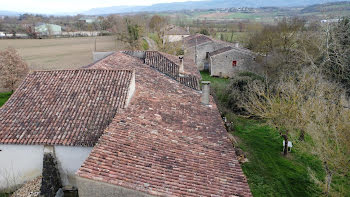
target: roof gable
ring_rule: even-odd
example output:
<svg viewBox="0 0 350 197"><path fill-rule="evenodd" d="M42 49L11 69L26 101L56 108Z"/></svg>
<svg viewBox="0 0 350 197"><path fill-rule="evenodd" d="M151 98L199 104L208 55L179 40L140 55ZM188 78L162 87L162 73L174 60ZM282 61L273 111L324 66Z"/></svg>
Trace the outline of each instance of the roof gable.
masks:
<svg viewBox="0 0 350 197"><path fill-rule="evenodd" d="M209 56L214 56L228 51L232 50L232 47L228 46L229 47L224 47L215 51L209 53Z"/></svg>
<svg viewBox="0 0 350 197"><path fill-rule="evenodd" d="M208 42L212 42L212 39L207 36L201 34L198 34L184 38L185 43L186 47L191 48L189 47L194 47L194 46L202 44Z"/></svg>

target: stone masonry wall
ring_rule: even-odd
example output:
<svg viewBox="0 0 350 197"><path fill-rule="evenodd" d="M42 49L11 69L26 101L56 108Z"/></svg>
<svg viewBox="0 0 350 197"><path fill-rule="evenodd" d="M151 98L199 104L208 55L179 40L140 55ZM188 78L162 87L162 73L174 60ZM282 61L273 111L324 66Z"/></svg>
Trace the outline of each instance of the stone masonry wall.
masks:
<svg viewBox="0 0 350 197"><path fill-rule="evenodd" d="M44 156L43 163L42 180L42 184L40 190L40 195L42 195L46 197L54 197L58 189L62 187L62 185L59 172L57 168L57 163L52 153L45 153Z"/></svg>
<svg viewBox="0 0 350 197"><path fill-rule="evenodd" d="M208 42L197 45L197 47L194 46L186 50L186 57L188 57L194 60L195 60L197 67L200 71L204 70L206 64L209 64L207 57L207 53L209 52L209 53L224 47L228 46L227 44L210 41L212 42ZM196 53L195 50L197 50L197 58L195 57ZM194 57L189 57L192 56Z"/></svg>
<svg viewBox="0 0 350 197"><path fill-rule="evenodd" d="M225 52L214 56L209 58L210 60L210 72L211 76L224 77L232 77L237 73L243 71L247 71L256 72L258 73L257 69L258 69L257 63L254 61L254 57L250 54L236 50L231 50L226 52ZM232 63L233 61L237 61L237 65L233 67Z"/></svg>

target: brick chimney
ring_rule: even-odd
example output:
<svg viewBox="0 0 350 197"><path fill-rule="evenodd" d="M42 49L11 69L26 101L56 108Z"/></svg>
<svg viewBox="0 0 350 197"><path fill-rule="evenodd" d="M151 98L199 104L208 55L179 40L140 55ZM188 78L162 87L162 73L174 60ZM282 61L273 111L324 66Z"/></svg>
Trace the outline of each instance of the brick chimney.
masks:
<svg viewBox="0 0 350 197"><path fill-rule="evenodd" d="M179 72L180 74L184 74L185 70L184 72L184 57L183 56L179 56L180 61Z"/></svg>
<svg viewBox="0 0 350 197"><path fill-rule="evenodd" d="M205 105L209 105L209 101L211 100L209 100L210 90L210 81L202 81L202 92L201 103Z"/></svg>

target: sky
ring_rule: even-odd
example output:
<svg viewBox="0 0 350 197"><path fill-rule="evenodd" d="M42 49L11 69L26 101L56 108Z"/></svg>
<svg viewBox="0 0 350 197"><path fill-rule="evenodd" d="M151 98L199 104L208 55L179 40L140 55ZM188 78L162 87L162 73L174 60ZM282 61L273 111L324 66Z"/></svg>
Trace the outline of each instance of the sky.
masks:
<svg viewBox="0 0 350 197"><path fill-rule="evenodd" d="M92 8L104 7L128 5L130 6L141 5L150 5L159 3L180 2L189 1L187 0L0 0L0 10L12 11L19 12L23 12L38 13L47 14L66 13L70 13L77 12L86 11Z"/></svg>

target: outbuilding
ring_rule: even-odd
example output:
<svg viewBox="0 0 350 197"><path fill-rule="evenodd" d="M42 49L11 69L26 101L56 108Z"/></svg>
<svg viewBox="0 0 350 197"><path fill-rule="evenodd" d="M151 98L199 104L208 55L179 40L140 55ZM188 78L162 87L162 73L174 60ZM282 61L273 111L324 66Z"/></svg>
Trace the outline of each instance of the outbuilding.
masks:
<svg viewBox="0 0 350 197"><path fill-rule="evenodd" d="M209 71L211 76L222 77L232 77L239 72L246 71L256 71L259 69L257 64L255 60L255 54L250 51L245 49L228 46L217 50L207 54L207 57L209 65Z"/></svg>

